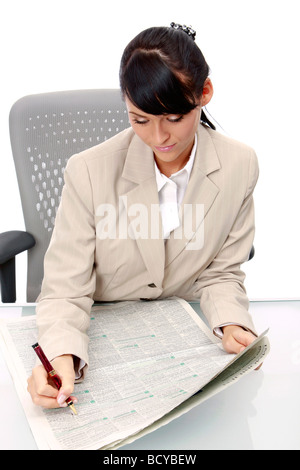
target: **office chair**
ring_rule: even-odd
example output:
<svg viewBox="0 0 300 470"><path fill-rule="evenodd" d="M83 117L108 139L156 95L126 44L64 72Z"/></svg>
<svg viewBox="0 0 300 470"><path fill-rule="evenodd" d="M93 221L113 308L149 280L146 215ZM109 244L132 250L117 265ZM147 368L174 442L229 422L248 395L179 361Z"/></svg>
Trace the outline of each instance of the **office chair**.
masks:
<svg viewBox="0 0 300 470"><path fill-rule="evenodd" d="M12 107L9 118L11 144L19 187L26 231L10 231L0 234L0 270L1 298L3 303L16 302L15 263L15 256L23 251L28 250L27 284L27 302L35 302L40 292L43 275L43 259L51 237L56 213L60 200L63 183L64 168L70 156L102 142L123 130L129 126L127 111L119 90L115 89L64 91L26 96L17 101Z"/></svg>

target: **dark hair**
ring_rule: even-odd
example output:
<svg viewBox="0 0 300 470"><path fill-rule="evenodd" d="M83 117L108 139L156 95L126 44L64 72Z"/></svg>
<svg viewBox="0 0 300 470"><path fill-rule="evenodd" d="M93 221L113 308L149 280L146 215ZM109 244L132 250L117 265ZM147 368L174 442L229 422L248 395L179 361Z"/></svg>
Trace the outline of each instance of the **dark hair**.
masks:
<svg viewBox="0 0 300 470"><path fill-rule="evenodd" d="M152 27L141 32L128 44L123 53L120 68L120 85L123 97L127 96L133 104L146 113L155 115L170 114L187 114L199 104L199 99L203 92L203 87L209 73L209 67L201 51L194 41L194 39L181 29L175 29L167 27ZM200 118L215 130L215 126L207 118L203 110Z"/></svg>

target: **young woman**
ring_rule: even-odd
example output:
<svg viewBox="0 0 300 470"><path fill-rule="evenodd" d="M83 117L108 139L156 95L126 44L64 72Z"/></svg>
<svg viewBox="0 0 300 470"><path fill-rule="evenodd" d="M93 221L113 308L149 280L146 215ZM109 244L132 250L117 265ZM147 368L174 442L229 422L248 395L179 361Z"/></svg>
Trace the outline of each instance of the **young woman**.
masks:
<svg viewBox="0 0 300 470"><path fill-rule="evenodd" d="M226 351L238 353L255 339L255 330L248 312L248 301L244 285L244 275L239 266L249 258L254 236L253 192L258 176L257 159L252 149L218 133L208 120L203 109L211 100L213 93L208 66L195 41L195 31L173 23L170 27L155 27L142 32L129 43L123 54L120 70L121 90L127 105L131 128L103 143L71 158L65 171L65 185L52 239L45 260L45 275L37 309L40 343L62 378L63 386L59 392L48 384L46 374L41 366L36 367L28 381L28 389L35 404L45 407L66 406L65 401L72 393L75 377L84 376L88 362L88 339L89 313L94 300L101 301L167 298L174 295L189 300L197 299L215 334L221 337Z"/></svg>

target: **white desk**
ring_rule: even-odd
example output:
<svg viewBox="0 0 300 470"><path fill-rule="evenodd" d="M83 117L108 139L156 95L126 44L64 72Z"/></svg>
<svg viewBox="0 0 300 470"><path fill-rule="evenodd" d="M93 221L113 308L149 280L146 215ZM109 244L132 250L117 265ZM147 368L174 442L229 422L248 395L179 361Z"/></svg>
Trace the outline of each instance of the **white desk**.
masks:
<svg viewBox="0 0 300 470"><path fill-rule="evenodd" d="M300 301L288 302L251 302L250 310L259 333L270 327L268 336L271 344L271 351L261 369L244 377L237 383L165 426L131 444L124 446L122 450L147 449L151 450L226 449L263 450L300 450ZM37 448L2 355L0 353L0 450L37 449ZM0 318L9 315L20 315L21 308L0 306ZM33 309L27 308L27 313L33 313Z"/></svg>

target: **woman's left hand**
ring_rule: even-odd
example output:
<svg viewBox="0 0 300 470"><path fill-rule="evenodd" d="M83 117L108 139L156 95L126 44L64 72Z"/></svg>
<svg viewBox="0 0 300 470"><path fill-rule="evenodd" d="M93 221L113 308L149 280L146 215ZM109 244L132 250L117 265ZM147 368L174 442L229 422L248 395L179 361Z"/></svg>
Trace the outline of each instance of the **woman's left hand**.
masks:
<svg viewBox="0 0 300 470"><path fill-rule="evenodd" d="M223 334L222 343L224 348L226 352L231 353L235 353L237 354L241 352L257 338L251 333L245 330L241 327L236 325L230 325L222 328L223 330ZM256 369L257 370L260 368L262 364Z"/></svg>
<svg viewBox="0 0 300 470"><path fill-rule="evenodd" d="M257 338L251 333L245 330L241 327L236 325L230 325L223 327L223 336L222 341L224 349L229 353L235 353L237 354L242 351Z"/></svg>

